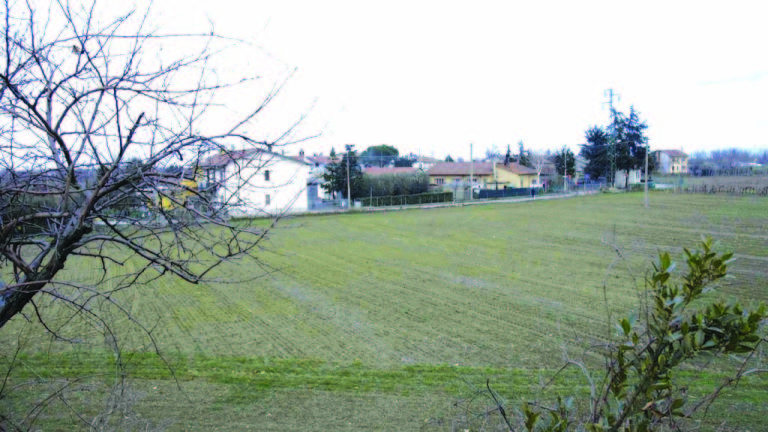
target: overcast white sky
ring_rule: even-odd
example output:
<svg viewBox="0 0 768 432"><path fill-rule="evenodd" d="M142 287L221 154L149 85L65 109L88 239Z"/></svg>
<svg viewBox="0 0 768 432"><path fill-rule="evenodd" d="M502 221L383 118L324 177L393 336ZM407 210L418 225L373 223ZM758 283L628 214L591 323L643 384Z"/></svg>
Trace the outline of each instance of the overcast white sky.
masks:
<svg viewBox="0 0 768 432"><path fill-rule="evenodd" d="M163 29L191 31L207 30L211 21L217 32L246 40L220 59L220 68L251 68L267 83L282 78L295 67L296 71L256 133L277 134L280 129L311 109L301 133L322 136L300 145L307 153L325 152L351 142L361 149L385 142L407 152L438 156L469 157L469 143L473 143L476 156L492 145L504 148L521 140L531 149L555 149L567 144L576 150L589 126L608 122L606 89L613 88L620 98L618 108L626 109L633 104L647 122L652 149L683 148L686 152L731 147L768 149L768 31L766 2L600 1L385 1L312 1L156 0L154 8ZM258 99L259 94L237 94L232 103Z"/></svg>

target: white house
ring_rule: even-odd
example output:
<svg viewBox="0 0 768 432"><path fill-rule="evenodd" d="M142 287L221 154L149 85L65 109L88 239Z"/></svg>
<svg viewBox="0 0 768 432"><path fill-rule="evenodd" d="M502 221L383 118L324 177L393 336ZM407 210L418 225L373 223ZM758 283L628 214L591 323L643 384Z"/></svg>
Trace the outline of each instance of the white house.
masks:
<svg viewBox="0 0 768 432"><path fill-rule="evenodd" d="M276 214L304 212L310 209L316 197L317 186L311 184L311 165L302 158L281 155L273 152L259 149L226 151L208 158L200 164L205 174L200 189L211 191L214 195L215 202L228 208L230 216L260 216Z"/></svg>
<svg viewBox="0 0 768 432"><path fill-rule="evenodd" d="M324 199L330 199L331 197L322 187L325 181L323 179L323 175L326 171L327 166L332 163L338 163L341 161L341 157L332 158L328 156L321 155L305 156L302 151L298 157L301 158L310 165L310 173L311 179L310 184L317 185L317 198L321 200Z"/></svg>
<svg viewBox="0 0 768 432"><path fill-rule="evenodd" d="M632 185L641 183L643 178L643 171L638 169L639 170L629 170L628 174L626 170L616 170L615 176L614 187L619 188L625 188L626 185Z"/></svg>
<svg viewBox="0 0 768 432"><path fill-rule="evenodd" d="M665 174L688 174L688 155L679 150L660 150L653 152L656 162L656 170Z"/></svg>
<svg viewBox="0 0 768 432"><path fill-rule="evenodd" d="M423 156L419 156L414 158L414 162L412 166L415 168L420 169L426 171L436 164L444 161L431 157Z"/></svg>

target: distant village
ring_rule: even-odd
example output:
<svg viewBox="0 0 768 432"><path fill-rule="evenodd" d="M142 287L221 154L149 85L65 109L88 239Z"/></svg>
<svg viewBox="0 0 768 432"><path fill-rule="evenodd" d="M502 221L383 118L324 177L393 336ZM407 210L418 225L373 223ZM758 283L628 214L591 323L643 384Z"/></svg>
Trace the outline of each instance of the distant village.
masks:
<svg viewBox="0 0 768 432"><path fill-rule="evenodd" d="M151 188L117 204L112 212L129 212L138 217L146 217L154 207L166 211L189 206L204 206L206 212L223 212L230 217L245 217L348 209L353 206L370 207L464 201L472 199L538 195L546 193L607 188L632 189L645 184L644 165L636 163L639 169L611 169L604 160L591 160L564 147L562 151L534 152L524 149L521 142L518 149L501 152L494 147L486 150L484 155L468 161L448 156L443 159L415 154L400 154L395 147L388 145L371 146L358 153L351 144L340 152L306 154L302 149L293 154L267 147L242 150L221 148L184 164L153 168L162 171L162 181L153 182ZM649 160L649 183L652 187L656 178L688 176L741 175L763 172L768 153L756 154L737 149L687 155L682 149L652 151ZM38 191L46 188L48 173L14 172L13 182L27 184ZM87 185L96 181L99 170L83 168L75 172L76 177ZM140 159L120 164L120 170L130 170L133 164L141 164Z"/></svg>
<svg viewBox="0 0 768 432"><path fill-rule="evenodd" d="M301 150L296 154L263 150L221 152L205 159L200 164L197 181L199 189L212 192L218 202L237 203L231 211L235 215L271 214L284 212L299 213L346 206L348 194L355 200L385 196L451 192L454 199L465 199L471 194L484 190L538 189L542 192L549 188L575 188L587 184L622 188L644 183L643 169L617 172L610 184L604 176L592 177L585 171L589 160L570 152L534 154L521 148L517 153L489 153L485 157L470 161L455 160L449 156L444 159L412 154L402 155L391 145L370 146L359 155L349 146L350 151L330 154L307 154ZM653 173L664 175L700 174L708 167L699 163L692 169L689 156L681 150L659 150L651 153ZM754 161L751 165L736 164L753 167L762 166Z"/></svg>

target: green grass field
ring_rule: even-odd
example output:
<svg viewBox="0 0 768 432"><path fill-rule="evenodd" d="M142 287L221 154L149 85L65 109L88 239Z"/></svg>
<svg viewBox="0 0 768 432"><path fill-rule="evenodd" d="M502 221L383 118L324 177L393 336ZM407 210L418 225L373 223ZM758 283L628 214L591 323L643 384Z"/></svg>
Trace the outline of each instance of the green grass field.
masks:
<svg viewBox="0 0 768 432"><path fill-rule="evenodd" d="M115 327L138 399L136 410L155 423L170 418L172 430L364 430L450 430L458 409L451 404L491 377L497 390L512 401L539 396L537 385L563 363L563 351L580 358L590 344L610 337L616 330L606 317L635 310L644 273L659 250L671 250L679 259L683 246L695 246L704 233L720 241L721 249L737 252L730 279L720 287L720 295L751 305L768 297L768 200L753 198L653 193L650 210L644 210L640 194L602 195L573 199L366 214L302 217L283 222L259 255L265 266L243 263L220 268L218 276L243 280L261 276L249 282L189 285L170 278L118 294L120 302L151 331L179 382L172 379L168 366L153 354L148 337L114 309L97 303L93 306ZM77 344L51 341L39 325L18 318L0 335L4 363L18 343L24 343L19 365L10 382L20 387L10 408L19 413L48 388L50 380L77 377L108 383L113 359L93 325L74 319L53 305L46 313L63 333L84 338ZM768 412L767 378L756 377L743 382L737 392L728 391L711 413L706 425L754 428ZM62 403L53 402L37 423L66 430L81 424ZM718 363L705 373L692 368L680 375L700 390L711 388L728 370L728 363ZM584 393L577 374L566 374L549 390L566 395ZM64 277L86 281L95 277L94 268L73 259ZM87 416L97 412L98 391L77 400ZM598 359L586 353L588 363Z"/></svg>

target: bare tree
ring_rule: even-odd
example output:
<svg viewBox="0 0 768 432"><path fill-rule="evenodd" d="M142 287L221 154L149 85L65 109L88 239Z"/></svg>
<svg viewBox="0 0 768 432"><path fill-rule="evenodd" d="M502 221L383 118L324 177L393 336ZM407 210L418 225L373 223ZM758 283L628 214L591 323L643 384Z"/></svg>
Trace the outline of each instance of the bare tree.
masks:
<svg viewBox="0 0 768 432"><path fill-rule="evenodd" d="M49 326L41 299L51 299L71 306L73 313L98 321L99 317L89 309L96 299L115 303L112 293L171 274L193 284L212 279L212 270L225 261L243 258L257 259L254 252L274 223L228 223L226 202L213 206L209 194L198 189L194 180L199 163L210 153L230 155L232 146L257 152L290 142L296 124L274 140L255 141L243 131L280 91L282 84L274 86L248 112L224 125L217 117L218 131L208 132L213 126L205 121L217 107L216 93L232 86L214 81L208 72L217 50L211 47L224 39L212 32L199 35L165 35L148 28L148 12L132 11L105 21L106 11L95 2L75 5L65 0L56 0L38 10L33 2L4 2L0 80L0 261L5 281L0 287L0 329L19 314L39 323L56 338L63 338L56 327ZM73 258L99 271L98 281L65 280L61 272ZM175 59L157 55L164 42L176 42L194 40L203 48L191 56L182 52ZM142 263L129 272L123 265L129 261ZM239 178L237 184L245 187L249 178ZM251 82L248 77L231 85Z"/></svg>
<svg viewBox="0 0 768 432"><path fill-rule="evenodd" d="M251 140L241 129L265 108L281 87L277 86L250 112L214 134L202 134L199 127L210 110L215 93L229 85L211 84L206 72L213 55L208 47L216 35L163 35L145 28L148 15L133 11L100 25L97 3L75 6L59 1L53 2L47 15L41 18L29 3L19 6L6 1L3 28L3 63L0 78L0 205L3 214L0 235L0 260L13 269L13 279L3 288L0 327L31 304L34 313L37 295L51 296L82 307L89 297L64 296L57 288L65 283L56 278L71 256L89 258L108 277L109 263L122 264L120 256L140 257L147 264L137 273L125 276L112 289L120 289L169 273L195 284L201 281L222 261L249 256L266 232L247 225L230 225L226 219L226 205L214 208L192 180L203 157L213 151L225 154L235 139L241 147L259 150L286 142L288 133L271 142ZM158 60L142 57L170 38L200 38L206 48L192 56Z"/></svg>
<svg viewBox="0 0 768 432"><path fill-rule="evenodd" d="M542 153L531 151L529 155L529 159L533 169L535 169L537 173L537 184L541 185L541 174L547 161L547 157Z"/></svg>
<svg viewBox="0 0 768 432"><path fill-rule="evenodd" d="M239 118L229 118L229 125L205 120L216 113L220 91L254 82L255 78L236 79L231 83L220 83L209 72L219 44L233 42L210 31L203 34L166 35L148 28L149 11L133 11L105 20L108 10L95 2L74 5L65 0L56 0L38 10L33 2L4 2L0 78L0 278L0 329L18 316L39 324L56 340L70 340L72 331L49 316L49 305L56 303L69 306L70 313L100 328L109 349L119 355L115 334L94 304L109 304L145 331L158 352L152 333L118 302L114 293L170 275L194 284L214 280L214 269L224 262L245 258L260 264L255 251L279 217L267 222L230 224L227 215L238 193L219 203L214 192L199 189L200 166L211 156L235 160L235 187L244 189L259 169L259 157L251 168L244 156L290 143L298 122L272 140L256 141L243 131L281 90L283 82L274 86ZM192 54L179 53L177 57L159 56L162 45L171 41L177 48L179 41L196 42L199 48ZM80 279L62 272L73 259L98 275ZM7 391L7 373L0 392ZM0 412L0 429L7 427Z"/></svg>
<svg viewBox="0 0 768 432"><path fill-rule="evenodd" d="M485 150L485 160L488 161L501 161L505 158L504 157L502 153L496 145L495 144Z"/></svg>

